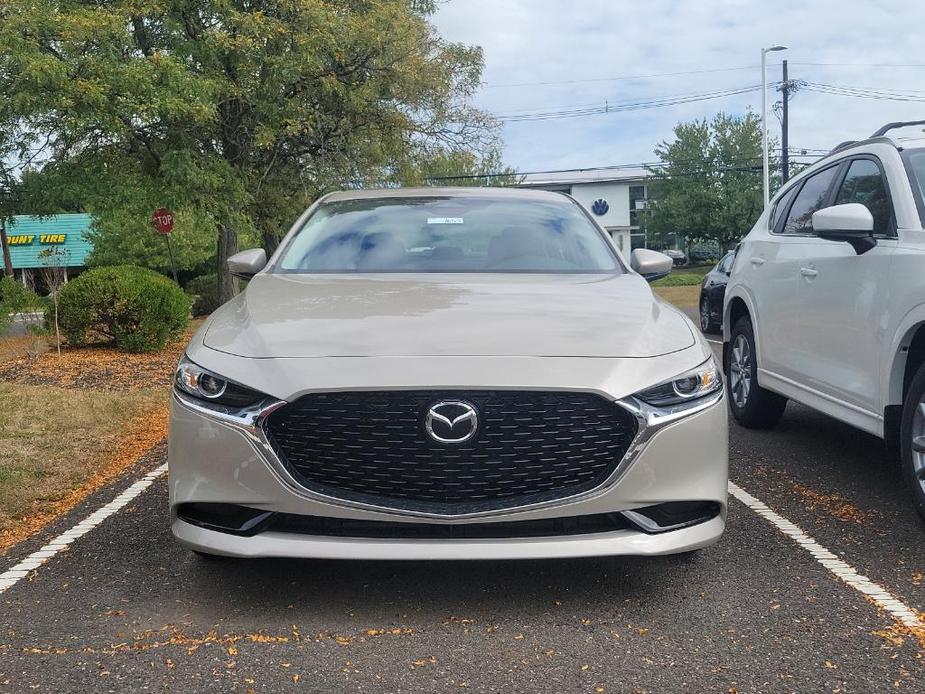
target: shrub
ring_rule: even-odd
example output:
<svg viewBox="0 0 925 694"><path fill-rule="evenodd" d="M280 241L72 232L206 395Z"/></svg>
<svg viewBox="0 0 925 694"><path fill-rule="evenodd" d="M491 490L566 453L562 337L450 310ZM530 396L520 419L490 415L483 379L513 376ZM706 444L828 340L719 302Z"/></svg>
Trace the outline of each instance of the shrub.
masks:
<svg viewBox="0 0 925 694"><path fill-rule="evenodd" d="M59 297L59 322L67 341L73 345L82 345L90 341L102 339L114 342L119 349L132 352L152 351L163 348L169 340L178 336L186 327L189 319L190 299L176 283L154 271L134 266L115 266L98 268L84 272L61 289Z"/></svg>
<svg viewBox="0 0 925 694"><path fill-rule="evenodd" d="M0 303L8 313L15 313L41 311L45 308L42 298L15 278L7 276L0 278Z"/></svg>
<svg viewBox="0 0 925 694"><path fill-rule="evenodd" d="M186 283L185 291L194 297L192 312L194 316L202 316L210 314L221 305L218 295L217 278L216 274L206 274L194 278Z"/></svg>
<svg viewBox="0 0 925 694"><path fill-rule="evenodd" d="M11 322L10 314L40 312L46 308L43 299L34 292L12 277L5 276L0 279L0 333L7 329Z"/></svg>

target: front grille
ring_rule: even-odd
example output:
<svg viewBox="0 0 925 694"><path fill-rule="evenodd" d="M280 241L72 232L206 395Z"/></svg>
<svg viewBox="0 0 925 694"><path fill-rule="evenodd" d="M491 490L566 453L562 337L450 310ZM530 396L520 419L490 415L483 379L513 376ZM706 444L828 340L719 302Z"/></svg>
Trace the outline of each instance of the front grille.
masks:
<svg viewBox="0 0 925 694"><path fill-rule="evenodd" d="M588 393L519 391L388 391L309 394L271 413L264 426L277 455L304 487L330 496L394 508L444 514L460 514L515 507L574 495L600 485L617 468L636 432L636 420L629 411L597 395ZM424 431L425 414L432 405L443 400L459 400L474 404L479 420L476 436L460 444L440 444Z"/></svg>

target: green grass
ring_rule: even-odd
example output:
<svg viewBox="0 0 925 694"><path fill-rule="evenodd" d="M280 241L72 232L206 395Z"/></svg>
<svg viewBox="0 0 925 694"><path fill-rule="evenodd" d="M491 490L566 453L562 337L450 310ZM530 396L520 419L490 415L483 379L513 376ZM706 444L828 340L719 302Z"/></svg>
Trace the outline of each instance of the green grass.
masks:
<svg viewBox="0 0 925 694"><path fill-rule="evenodd" d="M699 285L702 281L704 276L714 267L710 264L709 266L689 267L677 270L673 270L671 274L664 278L653 282L653 286L659 287L684 286L690 286Z"/></svg>
<svg viewBox="0 0 925 694"><path fill-rule="evenodd" d="M123 432L131 420L164 405L164 393L153 389L124 393L114 393L53 387L0 383L0 549L4 546L3 535L17 525L28 522L30 515L43 513L95 474L124 443Z"/></svg>

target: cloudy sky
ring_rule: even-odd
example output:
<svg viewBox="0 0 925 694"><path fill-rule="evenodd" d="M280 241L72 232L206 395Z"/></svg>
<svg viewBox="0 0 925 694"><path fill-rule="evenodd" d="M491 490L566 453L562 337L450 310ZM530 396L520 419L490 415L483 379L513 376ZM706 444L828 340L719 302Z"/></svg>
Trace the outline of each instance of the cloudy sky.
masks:
<svg viewBox="0 0 925 694"><path fill-rule="evenodd" d="M791 99L791 144L805 149L830 148L842 140L864 138L886 121L925 119L925 3L920 0L786 0L768 1L730 0L446 0L433 21L446 39L482 46L485 59L484 84L477 97L477 105L499 116L589 108L761 85L760 47L780 44L789 46L788 52L768 54L768 81L779 80L783 56L790 61L790 78L821 84L891 91L920 101L885 100L801 91ZM598 114L585 117L504 123L505 162L521 171L597 166L652 161L654 144L669 137L676 121L710 116L720 110L742 114L749 106L760 113L759 90L722 98L648 110ZM773 134L779 132L779 123L772 113L768 119ZM769 89L769 105L780 96Z"/></svg>

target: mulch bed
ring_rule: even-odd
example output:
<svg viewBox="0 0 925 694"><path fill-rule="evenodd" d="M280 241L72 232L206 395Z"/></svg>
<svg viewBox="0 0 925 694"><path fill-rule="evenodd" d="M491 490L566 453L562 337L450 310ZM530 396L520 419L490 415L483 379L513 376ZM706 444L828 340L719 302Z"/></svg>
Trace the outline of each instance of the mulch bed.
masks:
<svg viewBox="0 0 925 694"><path fill-rule="evenodd" d="M167 388L171 386L176 365L191 335L187 334L163 350L151 353L129 354L107 346L91 346L75 348L63 347L60 355L53 349L33 359L21 358L0 365L0 380L25 385L42 385L103 391L125 392L149 388Z"/></svg>

